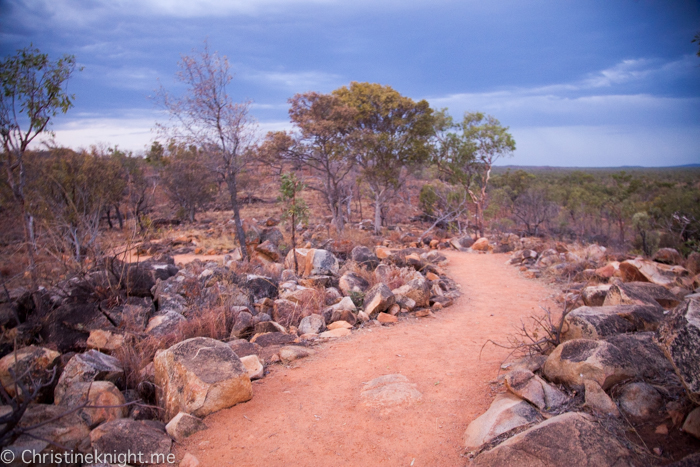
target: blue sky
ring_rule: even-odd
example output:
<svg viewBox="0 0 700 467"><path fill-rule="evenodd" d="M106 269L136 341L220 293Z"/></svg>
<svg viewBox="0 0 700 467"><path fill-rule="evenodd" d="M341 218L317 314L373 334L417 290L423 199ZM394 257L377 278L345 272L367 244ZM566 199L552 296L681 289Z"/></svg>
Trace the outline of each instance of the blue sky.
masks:
<svg viewBox="0 0 700 467"><path fill-rule="evenodd" d="M427 99L435 109L446 107L457 120L466 110L489 112L510 128L518 146L514 156L501 164L574 166L669 165L700 163L700 58L691 40L700 29L700 1L658 0L575 1L571 0L400 0L0 0L0 51L5 56L31 43L54 57L72 53L84 69L70 80L70 91L76 94L75 107L54 122L57 143L77 148L102 143L142 152L156 136L151 130L162 117L148 98L160 82L171 91L180 90L174 78L180 54L188 54L208 37L210 48L229 57L235 76L230 93L238 100L250 99L261 131L288 128L287 98L309 90L329 92L354 80L383 83L414 99Z"/></svg>

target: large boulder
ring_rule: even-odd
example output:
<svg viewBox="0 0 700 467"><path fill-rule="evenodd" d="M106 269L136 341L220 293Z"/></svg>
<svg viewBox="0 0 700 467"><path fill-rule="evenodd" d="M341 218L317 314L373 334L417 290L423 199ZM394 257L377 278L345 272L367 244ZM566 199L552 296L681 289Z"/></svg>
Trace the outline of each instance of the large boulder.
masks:
<svg viewBox="0 0 700 467"><path fill-rule="evenodd" d="M275 299L278 295L278 283L274 278L251 274L247 274L241 286L250 293L254 301L258 301L265 298Z"/></svg>
<svg viewBox="0 0 700 467"><path fill-rule="evenodd" d="M486 237L482 237L478 239L471 245L472 250L477 251L488 251L489 245L489 241Z"/></svg>
<svg viewBox="0 0 700 467"><path fill-rule="evenodd" d="M666 287L672 287L676 285L682 285L681 278L689 276L689 272L684 268L680 266L671 266L639 258L632 260L628 260L620 263L619 268L625 282L633 282L638 281L645 282L649 282Z"/></svg>
<svg viewBox="0 0 700 467"><path fill-rule="evenodd" d="M131 453L134 459L123 459L135 464L161 464L172 463L174 456L168 458L172 445L172 440L166 432L162 423L148 420L138 421L130 419L119 419L102 424L90 432L89 437L92 450L101 453L117 453L125 456Z"/></svg>
<svg viewBox="0 0 700 467"><path fill-rule="evenodd" d="M664 381L668 384L676 386L678 381L670 361L666 357L660 347L655 343L655 332L639 332L635 333L621 334L607 337L603 340L613 345L620 350L625 359L625 364L634 371L636 377L645 380L651 381L657 383Z"/></svg>
<svg viewBox="0 0 700 467"><path fill-rule="evenodd" d="M160 337L177 332L180 325L186 321L185 317L173 310L164 310L164 313L155 316L150 319L146 328L145 332L151 336Z"/></svg>
<svg viewBox="0 0 700 467"><path fill-rule="evenodd" d="M297 248L289 251L285 259L284 265L285 269L288 269L294 271L301 276L304 273L307 259L308 256L313 256L314 249ZM298 265L298 271L296 271L295 266L295 255L296 257L296 261Z"/></svg>
<svg viewBox="0 0 700 467"><path fill-rule="evenodd" d="M603 305L658 305L666 309L670 309L676 306L680 303L677 297L664 287L659 285L648 282L631 282L612 285L606 295Z"/></svg>
<svg viewBox="0 0 700 467"><path fill-rule="evenodd" d="M464 444L467 450L473 450L501 435L515 428L541 420L541 417L536 409L526 401L510 393L497 395L487 411L470 423L464 434Z"/></svg>
<svg viewBox="0 0 700 467"><path fill-rule="evenodd" d="M683 265L683 258L680 253L676 250L672 248L661 248L653 255L652 260L656 262L672 265Z"/></svg>
<svg viewBox="0 0 700 467"><path fill-rule="evenodd" d="M391 290L385 285L380 282L366 292L364 299L364 312L371 317L375 317L378 313L388 310L395 302L395 297Z"/></svg>
<svg viewBox="0 0 700 467"><path fill-rule="evenodd" d="M59 379L54 392L55 404L61 404L63 398L69 388L73 385L79 383L90 383L94 381L109 381L120 387L124 382L124 371L118 359L95 350L91 350L85 353L76 355L71 358L66 365Z"/></svg>
<svg viewBox="0 0 700 467"><path fill-rule="evenodd" d="M671 362L673 367L686 389L691 400L696 404L700 404L700 299L687 299L670 312L660 327L658 340L665 354Z"/></svg>
<svg viewBox="0 0 700 467"><path fill-rule="evenodd" d="M642 422L658 414L664 404L664 400L656 389L649 384L641 382L635 382L623 386L618 397L618 403L621 410L629 417L638 422Z"/></svg>
<svg viewBox="0 0 700 467"><path fill-rule="evenodd" d="M573 339L559 345L549 356L543 367L544 376L551 381L579 389L583 388L585 379L595 380L602 388L607 390L615 384L635 376L635 372L630 366L621 351L615 346L607 342L587 339Z"/></svg>
<svg viewBox="0 0 700 467"><path fill-rule="evenodd" d="M238 357L228 345L213 339L200 337L186 340L156 354L154 361L156 384L161 392L160 399L165 409L165 417L168 421L181 411L198 417L202 417L222 409L231 407L252 398L252 387L246 369Z"/></svg>
<svg viewBox="0 0 700 467"><path fill-rule="evenodd" d="M656 331L664 317L663 311L657 304L644 306L636 305L620 305L614 306L580 307L570 312L565 318L564 332L562 334L562 341L581 338L590 339L597 339L616 334L643 331Z"/></svg>
<svg viewBox="0 0 700 467"><path fill-rule="evenodd" d="M43 376L46 380L47 371L53 367L54 363L60 354L52 350L41 347L33 346L29 346L17 350L16 352L12 352L0 359L0 383L7 392L10 397L17 395L15 389L15 379L25 374L25 378L19 381L26 383L30 377L39 379Z"/></svg>
<svg viewBox="0 0 700 467"><path fill-rule="evenodd" d="M620 467L637 465L630 451L619 441L610 435L608 431L592 417L583 413L569 412L552 418L536 425L510 438L492 449L481 453L470 465L481 466L551 466L583 467L598 466L613 466Z"/></svg>
<svg viewBox="0 0 700 467"><path fill-rule="evenodd" d="M311 314L301 320L298 330L299 334L301 335L309 333L314 333L318 334L326 330L326 325L323 316L316 314Z"/></svg>

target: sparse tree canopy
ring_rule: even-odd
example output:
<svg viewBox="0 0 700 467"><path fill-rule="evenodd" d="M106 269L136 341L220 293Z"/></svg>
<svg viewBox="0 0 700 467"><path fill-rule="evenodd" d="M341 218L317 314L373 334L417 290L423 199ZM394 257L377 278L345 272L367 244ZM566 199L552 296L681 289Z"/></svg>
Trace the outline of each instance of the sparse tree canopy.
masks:
<svg viewBox="0 0 700 467"><path fill-rule="evenodd" d="M23 217L30 272L35 280L34 251L36 247L34 235L34 218L25 205L25 187L27 178L24 157L29 146L40 134L47 132L51 119L60 113L66 113L73 105L74 96L67 93L67 81L75 69L75 60L73 56L66 55L54 62L50 61L48 55L30 46L5 59L0 65L0 78L2 82L2 93L0 97L0 134L3 146L2 159L8 183L19 206Z"/></svg>
<svg viewBox="0 0 700 467"><path fill-rule="evenodd" d="M403 96L392 88L374 83L364 83L352 82L349 87L341 87L333 92L341 101L357 111L354 121L357 131L352 147L358 164L361 168L361 177L368 185L374 197L375 207L374 230L379 233L382 223L382 207L402 185L408 172L412 168L424 162L429 155L428 142L433 132L432 110L426 100L415 102L410 98Z"/></svg>
<svg viewBox="0 0 700 467"><path fill-rule="evenodd" d="M255 134L255 126L252 118L249 114L250 102L236 103L229 93L232 78L227 57L210 52L206 41L203 50L181 57L177 79L187 87L186 93L181 97L175 97L161 87L157 93L156 100L170 114L170 121L166 124L160 124L158 127L162 135L177 142L204 148L217 162L212 169L226 182L230 194L237 237L241 247L242 254L247 258L245 236L240 217L237 178L245 166Z"/></svg>

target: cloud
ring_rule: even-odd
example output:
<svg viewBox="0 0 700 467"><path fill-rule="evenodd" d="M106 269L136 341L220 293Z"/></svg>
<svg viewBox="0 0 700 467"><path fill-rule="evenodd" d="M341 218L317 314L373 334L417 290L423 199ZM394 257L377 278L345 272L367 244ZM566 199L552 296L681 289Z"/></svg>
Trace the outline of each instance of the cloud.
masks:
<svg viewBox="0 0 700 467"><path fill-rule="evenodd" d="M341 75L317 71L305 71L295 72L273 71L245 70L241 72L241 78L253 82L264 82L275 87L285 88L297 92L305 92L311 90L316 90L337 87L342 81Z"/></svg>

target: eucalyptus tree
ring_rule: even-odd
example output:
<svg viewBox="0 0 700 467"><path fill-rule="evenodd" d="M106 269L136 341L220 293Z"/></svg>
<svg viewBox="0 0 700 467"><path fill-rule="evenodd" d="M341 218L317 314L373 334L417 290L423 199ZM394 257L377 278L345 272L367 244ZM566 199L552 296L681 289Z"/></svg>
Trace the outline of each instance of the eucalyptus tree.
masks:
<svg viewBox="0 0 700 467"><path fill-rule="evenodd" d="M405 183L407 174L414 168L427 160L429 155L429 140L433 132L432 110L426 100L416 102L407 97L403 96L391 87L373 83L363 83L353 82L348 86L333 91L333 95L356 111L354 119L355 132L351 142L354 158L360 169L360 177L368 186L374 198L374 230L379 233L383 219L382 208Z"/></svg>
<svg viewBox="0 0 700 467"><path fill-rule="evenodd" d="M0 64L0 78L2 82L2 91L0 95L0 133L3 151L0 155L7 182L18 205L23 219L30 275L36 284L35 257L36 244L34 230L34 217L27 207L25 190L27 181L25 156L31 143L41 134L50 133L49 128L52 118L61 113L65 113L73 106L74 96L67 92L67 82L77 66L73 55L65 55L54 62L45 54L32 46L18 50L14 55L6 57Z"/></svg>

